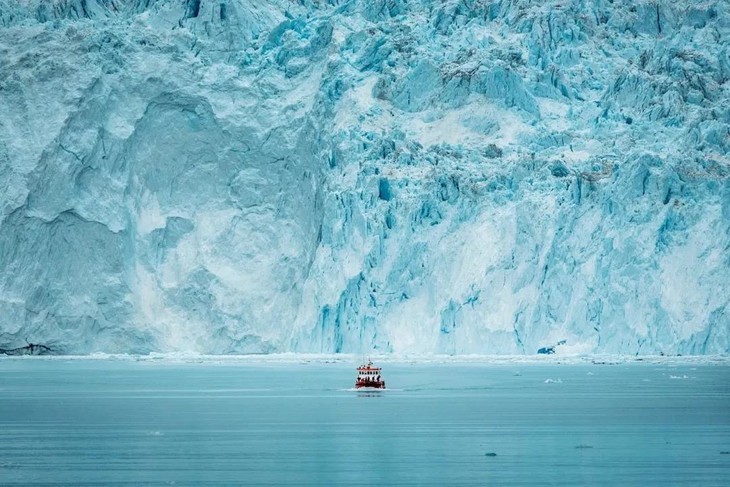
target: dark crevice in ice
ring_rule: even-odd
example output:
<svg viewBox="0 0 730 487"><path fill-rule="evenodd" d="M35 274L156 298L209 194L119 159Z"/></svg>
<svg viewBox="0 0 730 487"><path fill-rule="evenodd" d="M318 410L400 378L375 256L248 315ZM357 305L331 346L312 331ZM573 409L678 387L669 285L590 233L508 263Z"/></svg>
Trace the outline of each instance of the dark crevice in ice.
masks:
<svg viewBox="0 0 730 487"><path fill-rule="evenodd" d="M201 0L188 0L187 5L186 14L186 18L197 18L199 14Z"/></svg>
<svg viewBox="0 0 730 487"><path fill-rule="evenodd" d="M51 347L41 344L28 343L25 347L19 347L10 349L0 348L0 354L11 355L40 355L51 354L55 352Z"/></svg>

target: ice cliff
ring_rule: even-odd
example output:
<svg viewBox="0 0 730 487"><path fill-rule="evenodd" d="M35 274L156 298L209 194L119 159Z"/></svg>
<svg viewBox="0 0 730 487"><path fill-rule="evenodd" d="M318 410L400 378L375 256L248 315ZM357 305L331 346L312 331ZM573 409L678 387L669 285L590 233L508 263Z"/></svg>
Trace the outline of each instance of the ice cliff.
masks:
<svg viewBox="0 0 730 487"><path fill-rule="evenodd" d="M320 352L466 353L530 354L564 340L565 351L634 354L725 354L730 352L730 9L729 1L328 0L0 0L0 348L42 342L69 353L191 350L205 353Z"/></svg>

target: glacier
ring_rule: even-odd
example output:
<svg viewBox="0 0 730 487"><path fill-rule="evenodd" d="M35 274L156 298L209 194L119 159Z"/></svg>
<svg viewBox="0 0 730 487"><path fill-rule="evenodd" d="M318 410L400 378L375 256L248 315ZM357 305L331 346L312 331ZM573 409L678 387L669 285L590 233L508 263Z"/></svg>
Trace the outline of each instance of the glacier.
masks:
<svg viewBox="0 0 730 487"><path fill-rule="evenodd" d="M726 354L730 353L730 1L530 0L0 0L0 348L43 342L65 353L139 353L189 351L212 354L242 353L531 354L559 343L564 354Z"/></svg>

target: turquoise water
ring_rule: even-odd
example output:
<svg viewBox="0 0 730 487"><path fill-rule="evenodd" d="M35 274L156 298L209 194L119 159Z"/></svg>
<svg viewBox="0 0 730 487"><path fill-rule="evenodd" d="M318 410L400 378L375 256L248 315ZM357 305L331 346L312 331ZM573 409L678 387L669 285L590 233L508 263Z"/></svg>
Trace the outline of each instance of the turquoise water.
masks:
<svg viewBox="0 0 730 487"><path fill-rule="evenodd" d="M280 364L187 364L92 360L14 360L0 360L0 485L295 485L572 486L679 485L730 486L730 452L730 424L730 367L723 365L662 365L642 363L619 365L454 365L383 364L388 391L364 394L350 389L355 379L354 363Z"/></svg>

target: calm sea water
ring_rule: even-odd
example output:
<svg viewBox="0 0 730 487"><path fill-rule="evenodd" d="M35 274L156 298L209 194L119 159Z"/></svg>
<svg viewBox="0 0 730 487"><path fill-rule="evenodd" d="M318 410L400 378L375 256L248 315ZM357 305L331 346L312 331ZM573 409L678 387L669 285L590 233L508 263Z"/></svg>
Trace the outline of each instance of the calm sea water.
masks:
<svg viewBox="0 0 730 487"><path fill-rule="evenodd" d="M352 390L355 363L225 365L89 360L0 360L0 485L292 485L573 486L729 486L730 480L730 367L724 365L666 365L646 364L606 365L443 365L385 364L384 375L390 390L366 394Z"/></svg>

